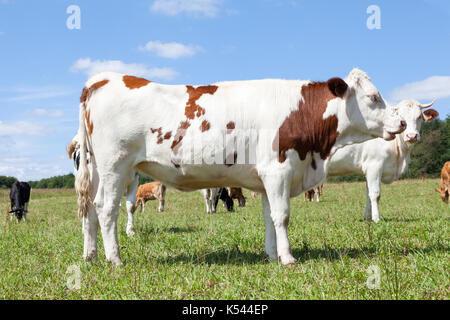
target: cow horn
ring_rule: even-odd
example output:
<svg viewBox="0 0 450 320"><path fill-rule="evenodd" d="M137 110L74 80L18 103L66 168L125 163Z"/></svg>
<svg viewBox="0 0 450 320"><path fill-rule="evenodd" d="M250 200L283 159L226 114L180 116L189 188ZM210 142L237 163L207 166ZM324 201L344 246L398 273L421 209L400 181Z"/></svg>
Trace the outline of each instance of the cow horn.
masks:
<svg viewBox="0 0 450 320"><path fill-rule="evenodd" d="M436 100L435 98L431 103L423 105L420 105L421 110L422 109L425 109L431 107L434 103Z"/></svg>

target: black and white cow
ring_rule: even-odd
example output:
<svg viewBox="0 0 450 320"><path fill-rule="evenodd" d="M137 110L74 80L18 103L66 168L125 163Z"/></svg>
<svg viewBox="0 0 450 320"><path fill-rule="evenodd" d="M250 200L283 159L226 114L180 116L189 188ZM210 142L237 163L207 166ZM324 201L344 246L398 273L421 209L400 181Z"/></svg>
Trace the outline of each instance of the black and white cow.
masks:
<svg viewBox="0 0 450 320"><path fill-rule="evenodd" d="M222 200L224 207L230 212L234 210L234 204L233 200L230 196L227 189L223 187L219 189L217 198L216 199L214 205L216 209L219 199Z"/></svg>
<svg viewBox="0 0 450 320"><path fill-rule="evenodd" d="M25 182L21 182L17 181L12 185L10 193L11 207L11 220L13 215L17 216L17 221L19 221L23 218L26 222L26 215L28 211L28 206L30 195L31 188L29 184Z"/></svg>

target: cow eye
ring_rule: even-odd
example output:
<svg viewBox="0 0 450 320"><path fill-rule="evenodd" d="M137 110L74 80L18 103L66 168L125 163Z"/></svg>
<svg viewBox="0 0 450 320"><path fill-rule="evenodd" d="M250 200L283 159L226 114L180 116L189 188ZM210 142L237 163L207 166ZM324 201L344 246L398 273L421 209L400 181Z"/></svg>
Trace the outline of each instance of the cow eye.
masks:
<svg viewBox="0 0 450 320"><path fill-rule="evenodd" d="M374 103L379 102L379 99L377 95L369 95L369 99Z"/></svg>

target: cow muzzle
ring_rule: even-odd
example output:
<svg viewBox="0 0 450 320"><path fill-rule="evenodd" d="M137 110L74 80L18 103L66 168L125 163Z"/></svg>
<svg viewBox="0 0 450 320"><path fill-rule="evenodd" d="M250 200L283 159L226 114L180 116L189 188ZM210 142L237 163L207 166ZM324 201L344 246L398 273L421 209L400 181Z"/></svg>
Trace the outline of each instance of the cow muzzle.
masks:
<svg viewBox="0 0 450 320"><path fill-rule="evenodd" d="M386 127L383 133L383 139L389 141L395 139L395 135L398 134L399 134L406 130L407 126L407 125L406 121L402 120L400 120L398 126L392 129L391 128L387 129Z"/></svg>
<svg viewBox="0 0 450 320"><path fill-rule="evenodd" d="M413 143L411 144L418 142L419 138L419 135L416 133L408 133L407 135L406 133L406 137L405 141L409 143Z"/></svg>

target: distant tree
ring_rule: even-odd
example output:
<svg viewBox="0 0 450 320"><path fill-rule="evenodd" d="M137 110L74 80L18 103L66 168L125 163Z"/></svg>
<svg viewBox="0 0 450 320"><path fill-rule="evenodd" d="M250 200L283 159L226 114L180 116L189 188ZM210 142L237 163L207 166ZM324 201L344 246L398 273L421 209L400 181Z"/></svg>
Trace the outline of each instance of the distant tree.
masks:
<svg viewBox="0 0 450 320"><path fill-rule="evenodd" d="M443 165L446 161L450 161L450 115L448 115L445 121L438 120L423 124L421 131L421 139L413 149L411 153L411 159L408 172L403 176L409 178L417 178L422 176L435 177L439 176Z"/></svg>
<svg viewBox="0 0 450 320"><path fill-rule="evenodd" d="M11 188L11 186L18 180L14 177L4 176L0 176L0 189L7 189Z"/></svg>

